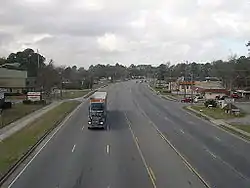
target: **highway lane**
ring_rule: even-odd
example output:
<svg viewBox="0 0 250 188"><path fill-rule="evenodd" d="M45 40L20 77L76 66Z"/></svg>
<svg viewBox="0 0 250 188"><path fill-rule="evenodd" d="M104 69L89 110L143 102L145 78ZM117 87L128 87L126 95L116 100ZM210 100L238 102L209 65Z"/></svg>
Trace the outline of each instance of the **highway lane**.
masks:
<svg viewBox="0 0 250 188"><path fill-rule="evenodd" d="M133 84L131 89L134 101L144 113L145 118L149 118L152 122L185 157L192 165L211 186L212 187L249 187L250 183L250 147L249 143L243 141L213 126L209 123L190 115L181 109L181 104L165 100L155 95L148 89L146 85L140 84Z"/></svg>
<svg viewBox="0 0 250 188"><path fill-rule="evenodd" d="M133 102L132 87L135 84L131 82L122 83L116 84L108 88L108 130L87 130L87 103L83 104L79 109L62 127L20 175L9 185L5 185L2 187L23 188L42 188L46 187L59 188L78 188L82 187L87 188L98 187L113 188L141 187L145 188L158 187L162 188L169 187L205 187L198 177L188 169L181 159L164 141L151 126L149 121L145 119L139 108Z"/></svg>

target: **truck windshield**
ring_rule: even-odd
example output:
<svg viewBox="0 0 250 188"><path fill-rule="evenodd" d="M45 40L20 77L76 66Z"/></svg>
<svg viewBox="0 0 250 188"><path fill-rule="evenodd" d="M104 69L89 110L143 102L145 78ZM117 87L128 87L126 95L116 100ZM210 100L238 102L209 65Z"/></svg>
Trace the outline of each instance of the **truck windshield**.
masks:
<svg viewBox="0 0 250 188"><path fill-rule="evenodd" d="M92 103L91 106L91 110L96 111L101 111L105 108L104 107L103 103Z"/></svg>

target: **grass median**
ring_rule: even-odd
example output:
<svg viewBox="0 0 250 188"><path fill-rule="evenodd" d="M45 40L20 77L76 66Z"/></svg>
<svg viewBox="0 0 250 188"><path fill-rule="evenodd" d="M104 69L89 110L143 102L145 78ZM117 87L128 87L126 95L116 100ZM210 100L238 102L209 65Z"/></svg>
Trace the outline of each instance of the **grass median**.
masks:
<svg viewBox="0 0 250 188"><path fill-rule="evenodd" d="M246 132L250 133L250 124L248 125L241 124L231 123L231 125Z"/></svg>
<svg viewBox="0 0 250 188"><path fill-rule="evenodd" d="M72 99L82 97L91 91L92 90L68 90L70 91L66 91L62 93L62 98L65 99Z"/></svg>
<svg viewBox="0 0 250 188"><path fill-rule="evenodd" d="M208 108L204 106L192 106L191 108L197 111L202 112L202 113L215 119L227 119L239 117L244 117L244 114L243 113L238 116L236 116L232 114L225 113L222 109L217 107L215 108Z"/></svg>
<svg viewBox="0 0 250 188"><path fill-rule="evenodd" d="M80 102L74 101L68 101L61 104L48 112L18 132L11 136L0 142L0 177L2 177L8 170L11 167L40 139L46 132L52 129L58 125L64 118L80 104Z"/></svg>
<svg viewBox="0 0 250 188"><path fill-rule="evenodd" d="M23 117L45 106L43 105L28 105L21 103L17 103L19 104L13 104L12 108L4 110L0 119L0 128L1 128Z"/></svg>

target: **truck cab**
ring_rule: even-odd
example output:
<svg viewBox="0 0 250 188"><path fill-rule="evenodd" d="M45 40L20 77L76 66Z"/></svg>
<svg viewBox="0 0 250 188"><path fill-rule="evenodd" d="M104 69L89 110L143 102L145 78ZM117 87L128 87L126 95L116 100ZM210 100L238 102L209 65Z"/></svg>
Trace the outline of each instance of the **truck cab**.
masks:
<svg viewBox="0 0 250 188"><path fill-rule="evenodd" d="M96 92L90 97L89 110L88 128L105 128L106 119L107 115L107 106L106 108L107 100L107 93L105 92Z"/></svg>

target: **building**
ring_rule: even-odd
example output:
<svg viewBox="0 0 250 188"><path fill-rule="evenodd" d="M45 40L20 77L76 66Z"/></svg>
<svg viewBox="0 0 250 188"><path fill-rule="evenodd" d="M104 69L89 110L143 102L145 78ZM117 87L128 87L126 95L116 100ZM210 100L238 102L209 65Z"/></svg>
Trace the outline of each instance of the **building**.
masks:
<svg viewBox="0 0 250 188"><path fill-rule="evenodd" d="M196 95L197 94L201 95L205 97L205 99L214 99L217 97L215 96L220 96L229 95L229 94L228 90L225 89L222 84L221 81L196 81L193 87L193 91Z"/></svg>
<svg viewBox="0 0 250 188"><path fill-rule="evenodd" d="M190 95L192 93L192 89L195 84L195 81L188 80L183 77L178 78L175 82L171 82L171 89L172 91L177 93L181 95L185 95L186 94Z"/></svg>
<svg viewBox="0 0 250 188"><path fill-rule="evenodd" d="M0 68L0 88L3 88L7 90L7 92L20 93L26 88L27 71L14 70L5 68Z"/></svg>

